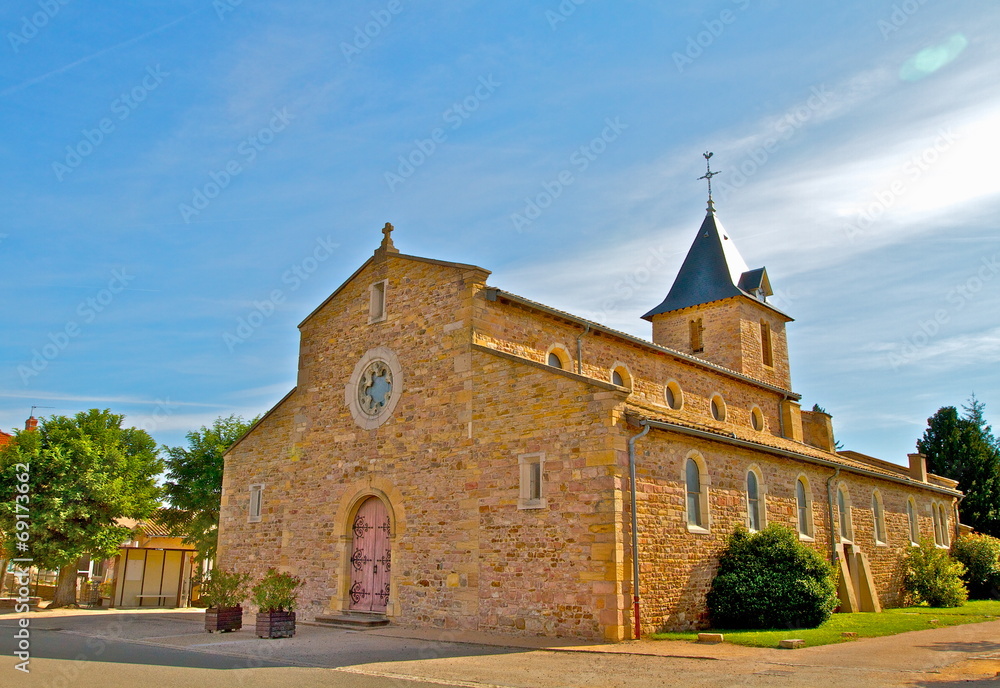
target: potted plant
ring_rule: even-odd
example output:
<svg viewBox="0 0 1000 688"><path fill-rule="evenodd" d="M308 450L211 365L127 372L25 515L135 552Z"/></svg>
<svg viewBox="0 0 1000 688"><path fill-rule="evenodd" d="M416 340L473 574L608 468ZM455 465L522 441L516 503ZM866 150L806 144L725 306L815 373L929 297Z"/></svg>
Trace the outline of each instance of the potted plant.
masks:
<svg viewBox="0 0 1000 688"><path fill-rule="evenodd" d="M293 610L298 594L297 588L303 583L299 578L288 573L280 573L271 567L263 577L252 589L252 598L258 609L256 617L256 634L262 638L278 638L294 636L295 626L295 614Z"/></svg>
<svg viewBox="0 0 1000 688"><path fill-rule="evenodd" d="M246 597L249 574L226 571L216 567L202 581L200 599L207 604L205 620L205 627L208 632L227 632L241 629L243 612L241 604Z"/></svg>

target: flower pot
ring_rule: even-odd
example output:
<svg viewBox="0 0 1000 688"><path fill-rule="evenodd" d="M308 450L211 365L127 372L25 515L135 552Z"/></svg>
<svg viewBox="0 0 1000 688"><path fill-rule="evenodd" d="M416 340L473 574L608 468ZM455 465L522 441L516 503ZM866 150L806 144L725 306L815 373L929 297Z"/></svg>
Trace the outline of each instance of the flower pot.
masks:
<svg viewBox="0 0 1000 688"><path fill-rule="evenodd" d="M259 638L276 638L293 637L295 630L295 613L290 611L269 611L267 612L258 612L256 616L256 633Z"/></svg>
<svg viewBox="0 0 1000 688"><path fill-rule="evenodd" d="M206 609L205 622L205 627L208 632L227 632L241 629L243 612L242 607L238 605L234 607L220 608L212 607Z"/></svg>

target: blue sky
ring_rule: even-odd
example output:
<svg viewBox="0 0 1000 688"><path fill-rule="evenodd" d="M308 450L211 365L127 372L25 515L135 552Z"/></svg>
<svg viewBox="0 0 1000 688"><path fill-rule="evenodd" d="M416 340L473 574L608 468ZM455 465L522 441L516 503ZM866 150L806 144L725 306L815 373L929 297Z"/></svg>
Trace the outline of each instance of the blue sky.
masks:
<svg viewBox="0 0 1000 688"><path fill-rule="evenodd" d="M672 3L581 0L488 3L184 1L131 3L38 0L6 3L0 11L0 112L4 209L0 230L3 319L0 341L0 429L20 427L34 404L39 416L107 406L172 446L219 415L263 413L294 385L299 322L370 255L387 220L402 252L488 267L493 285L648 338L650 325L638 317L664 297L705 212L702 151L713 150L718 214L751 267L767 266L778 306L789 313L793 388L830 412L845 447L902 463L934 410L977 394L1000 425L1000 184L995 165L1000 155L1000 4L983 0L877 2L744 0Z"/></svg>

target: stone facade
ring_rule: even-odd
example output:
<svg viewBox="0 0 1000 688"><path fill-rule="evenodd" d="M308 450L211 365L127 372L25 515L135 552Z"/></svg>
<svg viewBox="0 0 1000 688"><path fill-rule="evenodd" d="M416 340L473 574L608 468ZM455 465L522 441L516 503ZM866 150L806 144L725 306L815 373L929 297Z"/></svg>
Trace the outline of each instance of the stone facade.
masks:
<svg viewBox="0 0 1000 688"><path fill-rule="evenodd" d="M736 526L748 524L747 472L753 470L759 481L765 522L797 527L796 483L801 476L808 488L811 530L800 537L828 556L853 549L865 552L882 605L899 602L899 557L911 543L907 502L913 500L922 534L932 535L931 504L945 506L951 531L957 524L955 483L933 476L919 481L906 468L854 453L833 453L829 417L799 411L790 388L785 327L788 317L742 296L656 316L651 343L487 286L488 272L478 267L402 255L393 248L387 229L383 247L302 323L298 383L226 456L220 529L219 565L260 575L272 565L304 579L298 618L351 611L378 597L374 608L399 625L615 640L631 638L633 589L628 439L648 426L635 451L642 633L705 625L704 599L725 538ZM358 554L358 509L369 498L382 500L387 512L386 590L365 590L367 571L380 565ZM705 520L700 527L689 526L684 465L693 456L702 470ZM831 537L829 483L832 494L843 488L850 514L850 543ZM683 347L692 310L706 323L704 352L695 355ZM876 490L885 515L885 540L876 544L872 500ZM761 365L761 318L769 320L773 365ZM251 485L260 490L259 518L252 513ZM720 420L712 417L712 398L725 410ZM672 409L665 394L670 383L677 392Z"/></svg>

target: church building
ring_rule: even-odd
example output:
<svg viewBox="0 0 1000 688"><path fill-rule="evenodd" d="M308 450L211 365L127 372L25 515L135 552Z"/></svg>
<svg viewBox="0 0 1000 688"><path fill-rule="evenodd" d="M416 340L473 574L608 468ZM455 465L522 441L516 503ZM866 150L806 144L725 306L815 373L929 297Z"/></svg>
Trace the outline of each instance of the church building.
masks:
<svg viewBox="0 0 1000 688"><path fill-rule="evenodd" d="M652 324L651 342L487 284L490 272L480 267L399 253L388 225L375 253L302 322L297 385L226 453L217 565L258 575L273 566L304 579L297 612L304 621L356 614L398 625L618 641L665 629L693 629L707 625L705 600L725 539L736 528L784 524L839 567L841 610L876 610L901 603L901 556L923 535L945 548L958 529L956 482L927 473L923 456L911 453L907 467L836 447L830 415L802 409L791 384L786 329L792 319L767 300L773 291L765 268L748 269L711 203L667 297L642 317Z"/></svg>

